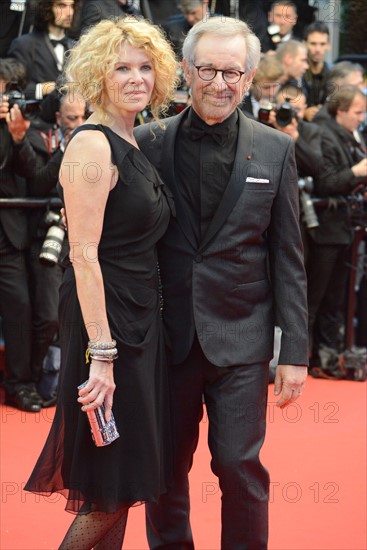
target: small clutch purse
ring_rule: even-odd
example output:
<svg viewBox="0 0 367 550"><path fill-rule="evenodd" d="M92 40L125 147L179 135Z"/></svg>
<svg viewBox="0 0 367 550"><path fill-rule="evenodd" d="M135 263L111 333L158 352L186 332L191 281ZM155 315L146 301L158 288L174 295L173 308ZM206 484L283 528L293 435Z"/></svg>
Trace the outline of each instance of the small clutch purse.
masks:
<svg viewBox="0 0 367 550"><path fill-rule="evenodd" d="M105 414L105 408L103 404L101 406L86 413L89 422L93 441L97 447L102 447L110 444L120 436L118 432L113 414L111 412L111 418L109 422L106 421ZM79 389L85 387L88 381L86 381L77 388Z"/></svg>

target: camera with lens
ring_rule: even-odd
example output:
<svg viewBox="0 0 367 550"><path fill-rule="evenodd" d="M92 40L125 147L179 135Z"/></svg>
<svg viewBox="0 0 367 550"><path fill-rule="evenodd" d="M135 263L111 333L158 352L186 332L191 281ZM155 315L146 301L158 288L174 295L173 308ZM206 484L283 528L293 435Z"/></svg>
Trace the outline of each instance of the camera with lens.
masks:
<svg viewBox="0 0 367 550"><path fill-rule="evenodd" d="M56 265L58 263L62 249L63 242L65 234L65 230L63 226L61 214L48 209L42 221L42 226L48 228L47 233L40 252L39 260L43 265L52 266Z"/></svg>
<svg viewBox="0 0 367 550"><path fill-rule="evenodd" d="M313 189L313 178L309 176L308 177L300 178L298 181L298 185L300 192L300 202L301 208L302 218L305 224L308 229L313 229L318 227L319 225L318 219L312 199L310 195Z"/></svg>
<svg viewBox="0 0 367 550"><path fill-rule="evenodd" d="M27 100L24 93L18 86L16 82L12 82L7 88L6 94L0 94L0 103L3 96L7 96L10 110L14 105L18 105L21 112L24 118L28 118L34 113L38 110L41 101L37 100Z"/></svg>
<svg viewBox="0 0 367 550"><path fill-rule="evenodd" d="M274 45L278 45L281 41L280 29L279 25L275 24L268 25L267 32L270 38Z"/></svg>
<svg viewBox="0 0 367 550"><path fill-rule="evenodd" d="M267 124L269 124L270 116L270 114L273 109L273 104L269 102L269 103L264 102L262 101L259 108L258 113L258 121Z"/></svg>
<svg viewBox="0 0 367 550"><path fill-rule="evenodd" d="M268 103L261 104L258 113L258 120L263 123L269 124L270 116L271 111L274 110L275 114L275 118L278 125L283 128L290 124L292 121L292 119L296 117L296 110L293 108L288 99L287 99L281 104L275 105Z"/></svg>
<svg viewBox="0 0 367 550"><path fill-rule="evenodd" d="M276 121L279 126L283 128L287 126L292 122L293 118L296 118L296 110L293 108L288 99L286 99L282 104L276 105L275 110L276 116L275 114Z"/></svg>

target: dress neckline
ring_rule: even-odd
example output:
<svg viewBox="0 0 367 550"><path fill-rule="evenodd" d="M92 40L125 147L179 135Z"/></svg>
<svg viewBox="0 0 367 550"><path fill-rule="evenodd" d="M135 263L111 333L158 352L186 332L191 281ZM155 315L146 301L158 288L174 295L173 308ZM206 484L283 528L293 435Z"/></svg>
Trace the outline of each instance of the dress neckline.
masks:
<svg viewBox="0 0 367 550"><path fill-rule="evenodd" d="M109 127L109 126L103 124L99 124L87 123L80 126L76 129L75 134L79 131L81 131L84 129L96 128L98 129L99 127L112 133L131 147L136 150L141 151L138 147L136 147L130 142L121 136L116 132Z"/></svg>

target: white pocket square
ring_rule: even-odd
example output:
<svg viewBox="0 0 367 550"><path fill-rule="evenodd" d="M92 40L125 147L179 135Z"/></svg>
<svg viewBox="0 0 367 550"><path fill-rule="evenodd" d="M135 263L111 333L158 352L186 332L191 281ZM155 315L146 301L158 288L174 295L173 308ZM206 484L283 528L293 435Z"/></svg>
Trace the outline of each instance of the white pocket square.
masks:
<svg viewBox="0 0 367 550"><path fill-rule="evenodd" d="M259 178L247 177L246 180L246 182L255 183L269 183L269 179L263 179Z"/></svg>

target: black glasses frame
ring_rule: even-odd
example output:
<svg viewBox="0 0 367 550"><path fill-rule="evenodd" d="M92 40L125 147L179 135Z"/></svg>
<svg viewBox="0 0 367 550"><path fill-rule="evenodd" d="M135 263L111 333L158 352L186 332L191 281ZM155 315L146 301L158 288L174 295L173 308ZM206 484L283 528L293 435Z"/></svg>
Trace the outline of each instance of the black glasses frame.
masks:
<svg viewBox="0 0 367 550"><path fill-rule="evenodd" d="M198 72L199 77L203 80L208 82L214 80L218 72L222 73L222 77L225 82L229 84L234 84L238 83L241 78L245 73L246 72L234 69L226 69L222 70L220 69L216 69L212 67L204 66L198 66L194 65ZM215 72L212 78L205 78L200 74L200 70L204 68L206 69L210 69ZM225 76L226 71L227 72L238 73L238 79L234 81L228 81Z"/></svg>

